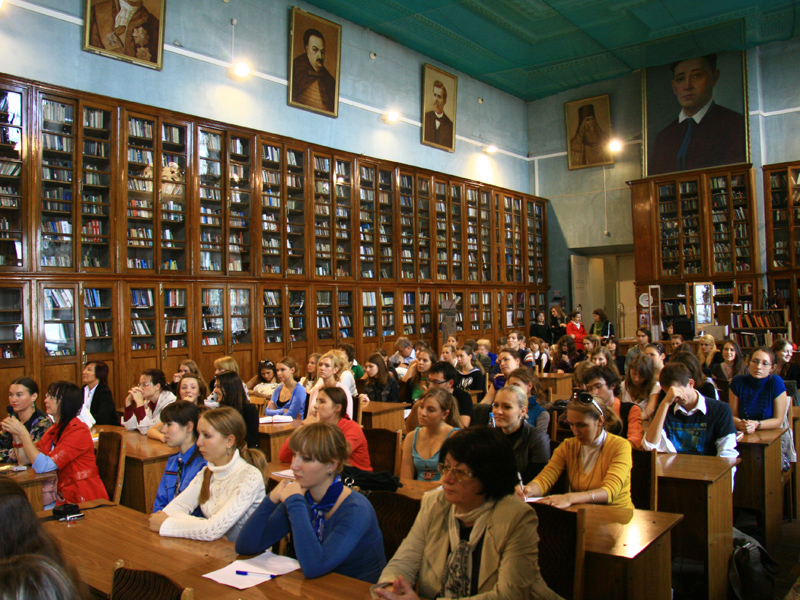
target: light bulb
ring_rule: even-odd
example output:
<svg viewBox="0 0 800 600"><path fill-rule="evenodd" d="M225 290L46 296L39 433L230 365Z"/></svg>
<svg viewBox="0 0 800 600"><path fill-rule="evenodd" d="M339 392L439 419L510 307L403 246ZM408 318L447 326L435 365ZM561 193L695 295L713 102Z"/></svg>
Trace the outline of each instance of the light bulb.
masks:
<svg viewBox="0 0 800 600"><path fill-rule="evenodd" d="M498 150L497 146L493 144L490 145L483 148L484 152L489 153L496 153Z"/></svg>
<svg viewBox="0 0 800 600"><path fill-rule="evenodd" d="M617 152L621 150L622 149L622 145L620 141L616 139L612 139L609 144L609 150L612 152Z"/></svg>
<svg viewBox="0 0 800 600"><path fill-rule="evenodd" d="M251 68L246 62L240 62L236 64L233 70L234 74L239 77L246 77L251 73Z"/></svg>

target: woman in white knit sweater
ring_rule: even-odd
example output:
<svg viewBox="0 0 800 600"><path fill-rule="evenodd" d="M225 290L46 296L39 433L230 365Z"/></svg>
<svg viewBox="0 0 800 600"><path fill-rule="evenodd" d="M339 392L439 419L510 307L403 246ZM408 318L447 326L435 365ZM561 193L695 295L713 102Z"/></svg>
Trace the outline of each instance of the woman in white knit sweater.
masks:
<svg viewBox="0 0 800 600"><path fill-rule="evenodd" d="M265 490L269 475L268 465L264 456L260 451L247 448L245 440L246 426L241 414L231 407L223 407L202 413L199 421L197 446L207 463L184 491L173 499L164 509L150 516L150 530L166 537L179 537L207 541L215 540L224 536L230 541L235 542L243 525L265 497ZM191 514L199 505L204 517L196 517Z"/></svg>

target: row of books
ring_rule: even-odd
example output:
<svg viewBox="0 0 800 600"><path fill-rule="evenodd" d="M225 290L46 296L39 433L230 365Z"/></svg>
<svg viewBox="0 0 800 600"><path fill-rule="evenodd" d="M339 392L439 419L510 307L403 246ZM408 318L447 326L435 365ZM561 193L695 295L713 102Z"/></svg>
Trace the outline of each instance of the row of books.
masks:
<svg viewBox="0 0 800 600"><path fill-rule="evenodd" d="M773 327L777 328L785 326L784 317L782 312L761 312L759 313L735 313L731 315L732 325L735 328L766 328Z"/></svg>

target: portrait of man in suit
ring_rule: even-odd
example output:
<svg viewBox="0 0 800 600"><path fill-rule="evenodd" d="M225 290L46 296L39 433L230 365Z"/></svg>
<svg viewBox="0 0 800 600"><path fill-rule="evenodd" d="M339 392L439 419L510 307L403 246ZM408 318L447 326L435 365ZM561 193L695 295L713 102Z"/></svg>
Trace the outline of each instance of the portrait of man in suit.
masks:
<svg viewBox="0 0 800 600"><path fill-rule="evenodd" d="M453 152L455 141L455 102L457 78L426 63L425 68L424 83L422 143L428 145ZM448 104L450 98L452 103Z"/></svg>
<svg viewBox="0 0 800 600"><path fill-rule="evenodd" d="M678 61L670 64L671 90L676 103L672 103L673 111L677 111L677 117L673 116L667 125L659 128L648 157L648 175L690 170L747 162L747 127L743 112L725 106L715 98L723 78L716 53L704 56ZM743 83L740 78L739 93L744 94ZM648 114L648 132L651 120Z"/></svg>
<svg viewBox="0 0 800 600"><path fill-rule="evenodd" d="M292 40L293 58L290 63L289 100L290 105L336 117L338 113L338 79L340 51L340 37L341 27L337 25L294 7L293 12Z"/></svg>
<svg viewBox="0 0 800 600"><path fill-rule="evenodd" d="M153 68L160 69L162 64L164 0L87 0L86 7L84 50L124 59Z"/></svg>

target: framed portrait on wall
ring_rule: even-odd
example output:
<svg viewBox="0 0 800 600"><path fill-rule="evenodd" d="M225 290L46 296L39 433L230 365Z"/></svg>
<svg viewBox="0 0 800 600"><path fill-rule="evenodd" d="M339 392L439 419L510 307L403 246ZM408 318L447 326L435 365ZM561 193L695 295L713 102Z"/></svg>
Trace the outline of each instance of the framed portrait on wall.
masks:
<svg viewBox="0 0 800 600"><path fill-rule="evenodd" d="M289 69L289 105L333 117L338 117L339 88L341 54L341 25L332 22L292 6Z"/></svg>
<svg viewBox="0 0 800 600"><path fill-rule="evenodd" d="M86 0L85 13L84 50L159 70L162 69L164 20L166 0L136 0L121 4L119 0Z"/></svg>
<svg viewBox="0 0 800 600"><path fill-rule="evenodd" d="M646 68L643 77L643 128L645 133L644 156L646 176L750 162L745 52L736 51L684 59L668 65Z"/></svg>
<svg viewBox="0 0 800 600"><path fill-rule="evenodd" d="M456 117L457 109L457 76L453 75L426 63L424 67L422 104L423 102L422 139L422 144L449 151L454 153L455 145Z"/></svg>
<svg viewBox="0 0 800 600"><path fill-rule="evenodd" d="M576 101L565 103L565 111L569 162L569 169L577 169L602 165L613 164L613 155L609 148L609 144L612 138L611 133L610 104L609 95L603 95Z"/></svg>

